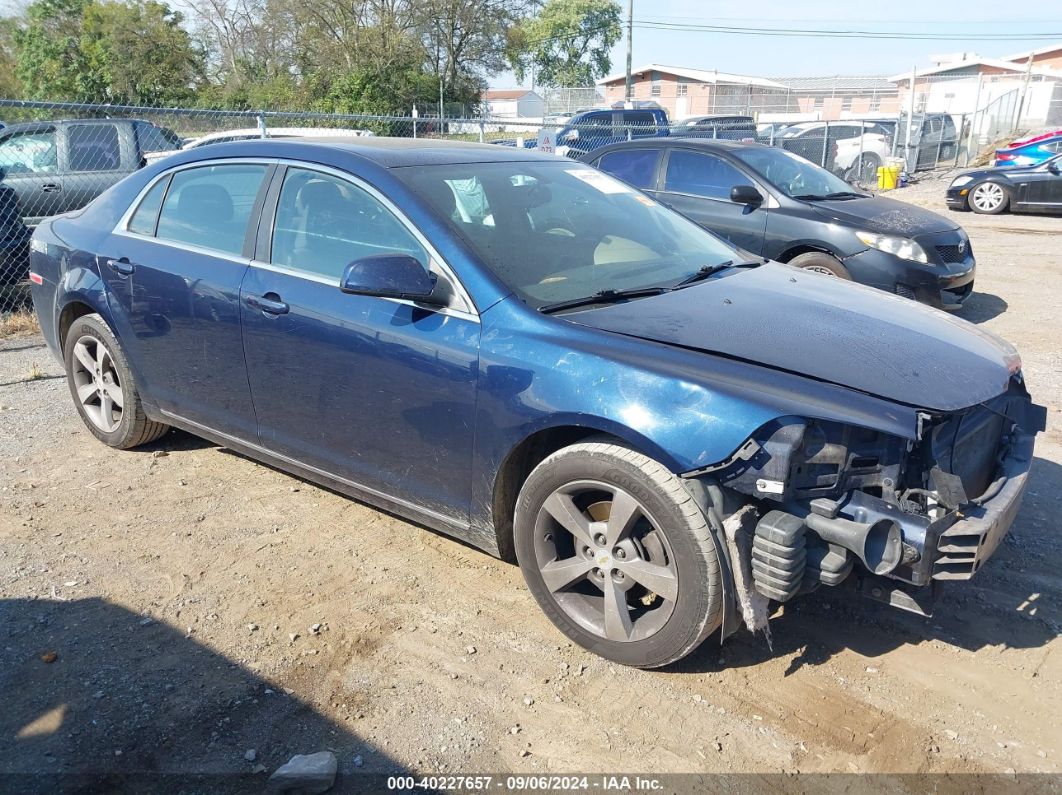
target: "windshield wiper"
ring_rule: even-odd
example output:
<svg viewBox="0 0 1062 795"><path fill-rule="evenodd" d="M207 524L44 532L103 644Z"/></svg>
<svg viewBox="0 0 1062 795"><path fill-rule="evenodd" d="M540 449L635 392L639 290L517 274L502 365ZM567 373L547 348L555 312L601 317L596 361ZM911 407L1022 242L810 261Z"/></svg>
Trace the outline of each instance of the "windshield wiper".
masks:
<svg viewBox="0 0 1062 795"><path fill-rule="evenodd" d="M704 280L711 275L727 268L756 267L766 262L766 260L755 261L751 262L740 262L736 263L732 260L728 260L717 264L703 266L693 273L671 286L668 290L675 290L683 288Z"/></svg>
<svg viewBox="0 0 1062 795"><path fill-rule="evenodd" d="M537 311L547 314L566 309L589 305L614 303L633 298L648 297L661 294L672 288L658 287L649 287L635 288L624 290L604 289L591 295L543 305Z"/></svg>
<svg viewBox="0 0 1062 795"><path fill-rule="evenodd" d="M842 191L823 195L819 194L800 194L791 197L798 200L813 201L833 200L851 198L866 198L867 194L860 193L849 191Z"/></svg>

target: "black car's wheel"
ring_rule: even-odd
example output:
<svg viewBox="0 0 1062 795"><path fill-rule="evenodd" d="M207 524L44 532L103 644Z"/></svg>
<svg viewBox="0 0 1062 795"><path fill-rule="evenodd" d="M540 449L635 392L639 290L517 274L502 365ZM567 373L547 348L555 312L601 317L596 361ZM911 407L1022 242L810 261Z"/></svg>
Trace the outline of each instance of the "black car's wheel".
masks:
<svg viewBox="0 0 1062 795"><path fill-rule="evenodd" d="M721 577L714 540L703 515L679 479L660 463L604 437L564 448L545 459L528 477L519 496L515 519L515 550L528 587L548 617L567 636L590 651L621 664L650 668L676 661L695 649L720 623L722 606Z"/></svg>
<svg viewBox="0 0 1062 795"><path fill-rule="evenodd" d="M851 277L844 265L836 258L824 252L808 252L791 259L788 264L805 270L849 280Z"/></svg>
<svg viewBox="0 0 1062 795"><path fill-rule="evenodd" d="M1006 210L1010 202L1010 195L1008 190L997 182L981 182L973 187L968 194L968 204L975 213L984 214L1000 214Z"/></svg>
<svg viewBox="0 0 1062 795"><path fill-rule="evenodd" d="M128 449L156 440L168 430L168 426L149 419L144 411L135 381L119 342L98 314L88 314L74 321L65 337L64 354L68 384L76 407L87 428L100 440L111 447Z"/></svg>

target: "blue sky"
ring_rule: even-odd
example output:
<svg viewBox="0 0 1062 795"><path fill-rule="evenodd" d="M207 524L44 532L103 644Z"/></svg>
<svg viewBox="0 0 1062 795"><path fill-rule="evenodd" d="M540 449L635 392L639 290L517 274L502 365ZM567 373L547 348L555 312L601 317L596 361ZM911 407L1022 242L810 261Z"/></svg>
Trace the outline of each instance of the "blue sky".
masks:
<svg viewBox="0 0 1062 795"><path fill-rule="evenodd" d="M717 33L634 29L633 59L635 67L651 62L764 76L798 76L846 74L893 74L909 70L914 65L929 66L929 55L972 51L988 57L998 57L1062 41L1062 4L1057 0L1023 0L1011 6L998 0L892 0L888 3L859 0L752 0L746 3L725 3L709 0L634 0L634 19L732 26L892 31L953 36L1038 32L1058 34L1033 41L923 41L766 37ZM622 40L612 53L613 73L624 70L626 48ZM516 85L512 74L507 74L490 81L496 87Z"/></svg>

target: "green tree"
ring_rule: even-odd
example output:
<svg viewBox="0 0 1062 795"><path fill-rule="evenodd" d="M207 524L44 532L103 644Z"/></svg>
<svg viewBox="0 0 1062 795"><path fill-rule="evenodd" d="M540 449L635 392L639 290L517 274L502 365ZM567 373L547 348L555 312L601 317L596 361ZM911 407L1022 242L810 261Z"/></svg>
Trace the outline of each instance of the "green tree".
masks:
<svg viewBox="0 0 1062 795"><path fill-rule="evenodd" d="M102 95L110 102L155 105L186 103L193 97L203 75L203 58L182 24L182 15L160 2L148 0L144 2L100 2L87 5L83 16L80 48L89 73L97 76L98 86L97 96Z"/></svg>
<svg viewBox="0 0 1062 795"><path fill-rule="evenodd" d="M21 25L15 32L16 72L30 98L141 104L164 104L186 101L193 96L202 76L202 55L183 26L181 15L156 0L131 0L127 2L99 2L95 0L37 0L27 8Z"/></svg>
<svg viewBox="0 0 1062 795"><path fill-rule="evenodd" d="M536 82L545 86L587 86L606 74L611 66L610 49L621 38L621 8L615 0L548 0L538 14L510 31L508 56L514 72L519 80L523 80L528 71L533 71Z"/></svg>
<svg viewBox="0 0 1062 795"><path fill-rule="evenodd" d="M23 93L21 83L16 75L17 59L17 52L14 37L16 29L15 20L8 18L0 19L0 97L11 98L21 97Z"/></svg>
<svg viewBox="0 0 1062 795"><path fill-rule="evenodd" d="M83 12L88 0L37 0L26 9L23 25L14 32L17 65L16 73L30 99L78 99L82 88L83 60L79 47Z"/></svg>

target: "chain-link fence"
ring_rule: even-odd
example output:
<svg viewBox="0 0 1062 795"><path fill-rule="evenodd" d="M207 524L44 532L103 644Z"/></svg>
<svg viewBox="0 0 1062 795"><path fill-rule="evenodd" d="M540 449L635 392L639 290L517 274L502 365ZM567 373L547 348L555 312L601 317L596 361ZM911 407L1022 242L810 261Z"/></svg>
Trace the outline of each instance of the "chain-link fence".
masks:
<svg viewBox="0 0 1062 795"><path fill-rule="evenodd" d="M81 207L128 174L175 151L245 138L370 135L474 141L527 148L550 147L558 154L576 157L615 141L664 136L683 136L756 141L787 149L855 182L875 187L879 166L901 161L910 174L928 168L962 166L1024 124L1028 130L1062 123L1062 82L1027 79L1019 83L978 77L973 88L965 81L909 81L907 86L879 78L800 79L784 86L779 80L719 87L635 85L635 102L614 104L611 87L550 90L538 116L444 118L424 112L409 117L264 111L240 111L37 102L0 98L0 206L0 314L26 307L29 236L33 227L45 217Z"/></svg>

